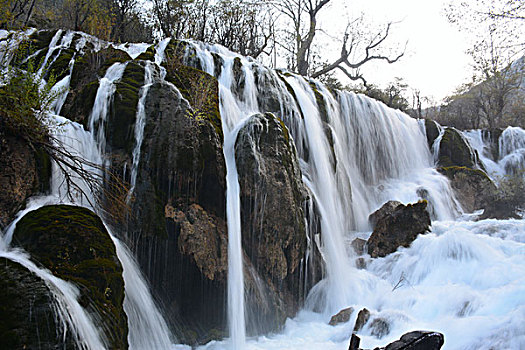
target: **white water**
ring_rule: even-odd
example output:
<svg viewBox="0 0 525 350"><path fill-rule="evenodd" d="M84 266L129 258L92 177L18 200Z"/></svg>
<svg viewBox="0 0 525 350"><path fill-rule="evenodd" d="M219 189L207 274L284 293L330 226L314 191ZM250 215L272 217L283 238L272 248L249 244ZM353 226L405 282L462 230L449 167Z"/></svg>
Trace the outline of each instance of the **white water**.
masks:
<svg viewBox="0 0 525 350"><path fill-rule="evenodd" d="M172 337L165 322L153 300L145 281L127 248L106 227L116 247L116 253L122 265L125 287L124 310L128 317L129 334L128 338L130 349L140 350L145 349L172 349ZM114 84L123 74L125 64L116 63L107 70L105 77L101 79L89 123L92 132L84 131L83 126L56 115L49 115L51 130L55 132L54 136L61 142L66 151L99 166L104 162L103 151L105 147L104 124L115 88ZM64 328L72 332L80 348L97 350L109 348L97 327L97 322L91 318L77 302L79 292L73 285L57 278L45 270L36 267L29 259L28 255L19 249L13 250L9 246L16 222L13 222L0 242L0 254L23 265L43 279L48 285L55 296L57 304L57 310ZM17 220L30 211L35 210L44 205L64 203L85 206L96 211L95 202L88 185L71 172L72 177L81 191L68 191L63 173L54 162L52 166L51 193L47 196L30 200L25 209L17 215ZM66 35L59 47L57 43L59 36L58 32L51 42L49 51L70 45L72 35ZM85 166L87 170L102 177L101 170Z"/></svg>
<svg viewBox="0 0 525 350"><path fill-rule="evenodd" d="M152 62L146 62L144 69L144 84L140 89L136 115L134 134L135 134L135 145L132 154L132 163L130 185L131 185L127 200L129 201L135 188L138 168L140 157L141 149L144 133L146 115L145 106L145 102L149 89L154 82L153 77L154 68Z"/></svg>
<svg viewBox="0 0 525 350"><path fill-rule="evenodd" d="M521 174L525 177L525 130L518 127L507 127L501 135L498 141L498 148L499 158L494 160L491 151L491 140L484 138L482 130L472 130L463 132L463 134L468 140L470 144L478 153L489 175L497 182L506 175L512 175Z"/></svg>
<svg viewBox="0 0 525 350"><path fill-rule="evenodd" d="M333 327L327 325L330 315L349 305L357 309L365 306L372 311L372 321L379 317L385 318L391 328L388 334L379 339L369 325L360 332L363 347L383 346L411 330L426 329L444 332L446 340L445 349L482 348L518 348L524 345L521 321L525 312L522 295L513 299L508 297L523 294L524 221L487 221L479 223L444 221L457 218L462 208L455 200L447 179L434 170L434 158L427 145L424 131L416 120L365 97L345 92L334 97L319 83L316 87L322 95L328 111L328 129L333 140L333 153L326 133L327 129L320 119L316 98L309 84L299 77L287 75L285 79L294 91L295 99L289 95L285 86L279 86L282 118L290 128L300 156L304 180L311 191L321 216L322 248L328 274L310 293L307 306L293 321L289 319L282 334L248 339L244 347L248 349L346 349L357 313L344 325ZM372 260L367 256L369 267L361 271L354 268L354 254L348 245L354 237L369 237L367 216L389 199L407 203L416 201L422 197L428 200L435 220L432 233L418 238L410 248L401 250L385 258ZM214 74L212 51L224 60L220 81L230 71L231 61L227 52L218 46L196 46L197 54L207 73ZM230 106L244 103L243 97L229 91L231 84L220 83L221 113ZM495 281L490 290L480 284L487 269L507 273L506 278ZM484 260L486 246L493 246L493 253L511 264L508 270L494 258ZM201 348L210 349L230 348L231 343L225 341L211 343ZM225 121L229 129L242 125L243 118L233 119L228 117ZM483 306L475 309L466 302L483 300ZM225 150L235 136L225 134ZM313 313L307 309L322 306L323 313ZM490 300L505 307L497 311L490 304ZM470 321L479 326L479 330L468 330ZM252 63L243 61L244 70ZM503 292L509 282L514 286ZM237 308L237 316L242 317L243 312ZM485 237L496 232L498 237ZM235 311L229 309L230 319ZM228 215L229 229L232 220ZM234 97L230 101L223 96Z"/></svg>

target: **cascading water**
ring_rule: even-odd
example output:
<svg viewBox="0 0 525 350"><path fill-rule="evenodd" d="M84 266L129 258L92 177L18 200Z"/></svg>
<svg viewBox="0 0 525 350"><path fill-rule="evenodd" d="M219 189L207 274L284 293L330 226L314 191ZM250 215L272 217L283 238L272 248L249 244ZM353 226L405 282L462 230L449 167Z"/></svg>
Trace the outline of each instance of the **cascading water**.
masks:
<svg viewBox="0 0 525 350"><path fill-rule="evenodd" d="M57 304L57 311L65 327L71 331L78 346L82 349L104 349L108 347L98 330L95 322L77 302L79 291L71 284L55 277L47 271L36 267L23 251L10 249L9 245L17 220L30 211L35 210L44 205L66 203L84 206L96 210L95 201L90 190L91 186L73 175L72 179L79 191L67 187L63 171L54 162L52 166L51 193L47 196L29 201L26 209L18 214L18 218L6 232L0 245L0 255L21 264L44 280L54 294ZM124 309L128 317L129 331L128 338L130 349L171 349L174 340L149 291L145 281L127 248L115 237L111 234L111 230L106 227L115 245L118 257L123 267L123 275L125 286ZM50 125L55 126L50 129L56 132L53 136L60 142L59 147L64 147L64 151L85 160L96 167L85 165L84 170L102 178L103 152L105 145L104 123L115 88L115 82L121 78L125 68L125 64L116 63L107 70L105 77L101 79L89 121L91 132L85 131L82 126L57 115L48 115ZM51 42L48 53L71 44L72 32L67 33L60 46L55 45L62 34L59 30ZM151 74L146 80L146 84L151 84ZM67 88L69 84L64 84L61 88ZM61 106L54 108L60 110Z"/></svg>
<svg viewBox="0 0 525 350"><path fill-rule="evenodd" d="M457 206L447 180L433 168L435 162L426 142L425 134L418 122L369 98L347 92L330 93L323 85L292 74L275 72L262 67L252 60L237 56L218 46L192 45L203 68L210 74L218 74L220 102L227 173L228 269L228 312L230 335L229 341L208 343L204 349L346 349L359 309L366 306L371 312L371 319L359 333L364 348L382 346L398 338L402 333L416 329L431 329L445 334L445 349L517 349L525 346L522 322L525 317L525 267L523 256L525 229L523 220L454 222ZM297 148L304 181L311 193L310 217L320 220L321 251L327 268L327 277L311 290L306 307L295 319L287 321L281 334L246 340L239 187L235 158L235 144L238 132L251 114L267 111L265 98L271 94L279 106L272 109L287 125ZM370 234L367 216L388 200L398 200L407 204L422 198L428 200L434 212L432 233L418 237L409 248L402 248L384 258L371 259L367 254L360 256L366 267L355 269L355 254L349 244L355 237L367 238ZM124 270L126 293L124 307L128 316L130 349L167 349L172 347L169 332L151 297L142 277L125 246L112 236ZM69 150L98 165L104 165L105 137L104 126L115 85L123 75L127 63L114 63L100 81L87 132L80 125L57 117L52 118L62 131L56 135ZM82 347L92 349L105 348L104 342L94 324L78 305L74 288L23 262L24 266L41 276L55 293L61 310L71 310L60 315L73 331ZM131 171L132 189L135 184L145 122L144 104L149 87L154 81L153 72L158 70L163 81L165 72L160 66L169 39L157 44L154 62L145 61L145 82L140 91L135 127L135 141ZM499 159L493 160L494 166L504 174L523 166L525 138L523 130L509 127L500 138ZM94 201L79 193L67 198L59 170L54 171L51 196L29 202L28 210L47 204L72 201L78 205L89 206ZM356 309L349 322L334 327L327 324L330 315L348 306ZM490 158L481 132L464 133L484 161ZM26 256L8 248L9 231L0 245L1 255L16 261L28 261ZM53 58L51 52L71 45L69 33L57 34L50 45L48 61ZM135 58L150 46L140 45L118 45ZM79 187L88 195L90 189L80 182ZM0 60L10 60L9 49ZM311 236L310 244L320 236Z"/></svg>

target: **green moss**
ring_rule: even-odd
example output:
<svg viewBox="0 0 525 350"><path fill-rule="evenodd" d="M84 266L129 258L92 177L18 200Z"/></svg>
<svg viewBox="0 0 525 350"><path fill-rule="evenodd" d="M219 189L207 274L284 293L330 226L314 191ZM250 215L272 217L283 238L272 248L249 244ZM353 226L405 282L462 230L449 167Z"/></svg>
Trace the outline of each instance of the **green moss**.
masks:
<svg viewBox="0 0 525 350"><path fill-rule="evenodd" d="M154 61L155 59L155 49L154 45L151 45L148 49L137 57L138 60L145 60Z"/></svg>
<svg viewBox="0 0 525 350"><path fill-rule="evenodd" d="M111 344L111 348L120 349L127 349L127 317L123 311L124 289L124 282L122 276L122 268L116 256L115 247L101 220L96 214L85 208L66 205L54 205L40 208L25 215L18 223L13 238L13 242L27 250L32 258L48 269L56 276L75 283L79 288L81 295L81 302L100 315Z"/></svg>
<svg viewBox="0 0 525 350"><path fill-rule="evenodd" d="M69 64L71 60L75 53L74 49L70 48L70 49L63 50L60 54L54 61L51 65L46 75L47 77L51 76L55 76L56 81L59 81L69 74Z"/></svg>
<svg viewBox="0 0 525 350"><path fill-rule="evenodd" d="M219 103L218 82L216 78L198 69L183 65L178 65L174 66L166 65L167 73L166 80L174 84L179 90L185 99L189 101L196 118L208 121L214 128L221 141L223 140L222 124L219 107Z"/></svg>
<svg viewBox="0 0 525 350"><path fill-rule="evenodd" d="M140 90L144 83L144 67L134 62L129 62L124 71L122 79L116 85L116 89L111 107L110 117L108 121L108 126L106 129L106 136L108 141L113 148L123 150L128 153L131 153L134 143L134 127Z"/></svg>
<svg viewBox="0 0 525 350"><path fill-rule="evenodd" d="M443 167L458 166L465 166L470 168L474 168L476 164L475 160L475 156L472 155L470 149L461 136L454 128L447 128L446 129L441 140L439 152L439 165Z"/></svg>
<svg viewBox="0 0 525 350"><path fill-rule="evenodd" d="M473 169L469 167L463 166L449 166L447 167L441 167L436 169L441 173L451 179L457 174L467 174L472 179L479 179L476 181L486 181L493 182L484 171L477 169Z"/></svg>

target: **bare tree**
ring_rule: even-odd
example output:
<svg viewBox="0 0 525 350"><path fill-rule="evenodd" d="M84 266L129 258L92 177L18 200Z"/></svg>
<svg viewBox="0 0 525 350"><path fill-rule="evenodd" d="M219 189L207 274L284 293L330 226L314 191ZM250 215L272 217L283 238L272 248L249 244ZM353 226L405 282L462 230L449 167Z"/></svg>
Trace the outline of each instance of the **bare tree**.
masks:
<svg viewBox="0 0 525 350"><path fill-rule="evenodd" d="M290 21L292 30L287 32L289 37L293 37L294 45L293 57L289 68L302 75L308 75L314 78L320 77L336 69L341 71L352 80L361 80L366 87L367 83L360 70L362 66L371 61L384 61L388 63L396 63L404 54L404 49L391 57L380 52L388 37L393 23L389 23L376 33L372 35L368 35L356 30L357 26L362 24L362 17L349 22L343 36L339 58L318 68L311 65L312 46L316 35L320 29L317 25L320 11L328 6L331 0L283 0L275 5L282 14Z"/></svg>

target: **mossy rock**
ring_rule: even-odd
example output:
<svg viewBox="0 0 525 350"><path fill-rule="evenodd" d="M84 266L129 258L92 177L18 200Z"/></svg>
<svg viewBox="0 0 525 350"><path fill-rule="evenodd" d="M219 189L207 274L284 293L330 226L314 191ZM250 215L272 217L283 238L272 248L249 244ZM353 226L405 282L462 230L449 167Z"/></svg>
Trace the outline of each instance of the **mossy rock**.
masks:
<svg viewBox="0 0 525 350"><path fill-rule="evenodd" d="M0 349L77 349L71 337L71 333L67 332L65 338L54 310L54 297L44 281L20 264L0 256L0 314Z"/></svg>
<svg viewBox="0 0 525 350"><path fill-rule="evenodd" d="M45 150L40 148L36 148L34 154L36 168L38 181L35 183L34 190L35 193L45 193L49 191L50 187L50 183L52 172L52 167L51 160L49 154Z"/></svg>
<svg viewBox="0 0 525 350"><path fill-rule="evenodd" d="M106 130L106 137L113 150L121 150L130 155L134 145L134 127L135 123L140 90L144 83L144 66L134 62L129 62L126 66L121 80L116 83L116 89L110 109L110 115Z"/></svg>
<svg viewBox="0 0 525 350"><path fill-rule="evenodd" d="M97 314L102 323L101 327L104 331L112 349L128 349L127 337L128 333L127 318L123 308L124 292L124 283L122 275L122 267L117 257L115 247L101 219L93 212L85 208L67 205L53 205L40 208L25 215L18 223L13 236L13 242L16 246L20 246L29 252L34 260L52 272L55 276L74 283L80 289L80 302L82 306Z"/></svg>
<svg viewBox="0 0 525 350"><path fill-rule="evenodd" d="M46 73L46 77L54 76L57 82L66 77L69 73L69 64L71 60L75 54L75 50L71 48L61 51L59 55L53 62Z"/></svg>
<svg viewBox="0 0 525 350"><path fill-rule="evenodd" d="M139 55L136 59L139 60L143 60L147 61L148 60L154 62L155 58L155 47L154 45L150 45L147 50Z"/></svg>
<svg viewBox="0 0 525 350"><path fill-rule="evenodd" d="M166 80L174 84L179 90L184 97L190 104L193 110L194 116L198 119L208 121L212 125L222 141L223 139L222 125L219 107L219 93L218 82L216 78L198 69L188 66L179 64L175 65L166 64L167 72Z"/></svg>
<svg viewBox="0 0 525 350"><path fill-rule="evenodd" d="M476 156L458 131L452 128L446 128L442 137L439 150L439 165L442 167L449 167L454 166L474 168L476 167Z"/></svg>

